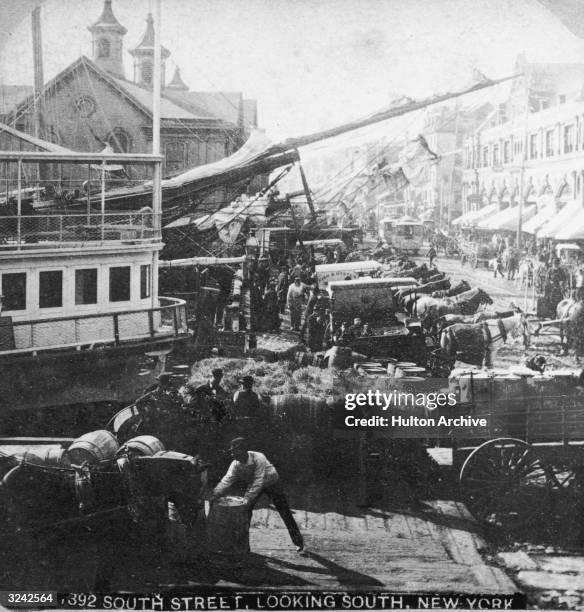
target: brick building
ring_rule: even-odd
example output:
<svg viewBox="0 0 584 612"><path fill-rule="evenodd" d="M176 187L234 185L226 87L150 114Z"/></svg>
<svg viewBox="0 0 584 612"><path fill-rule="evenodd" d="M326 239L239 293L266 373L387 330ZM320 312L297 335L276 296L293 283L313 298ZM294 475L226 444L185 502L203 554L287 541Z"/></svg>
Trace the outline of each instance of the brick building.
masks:
<svg viewBox="0 0 584 612"><path fill-rule="evenodd" d="M100 151L107 145L120 152L142 153L152 151L152 89L154 46L154 23L151 14L147 17L145 30L137 45L128 50L134 59L132 80L127 79L124 68L124 39L128 31L114 16L111 0L105 0L101 17L87 28L91 34L91 58L82 56L45 84L38 100L40 125L39 137L77 151ZM161 151L165 158L164 175L173 175L185 169L219 160L237 150L245 140L251 128L258 126L255 100L245 100L241 92L191 92L181 78L179 68L166 85L166 63L171 51L162 47ZM5 122L17 129L31 134L35 133L32 93L3 115ZM131 169L130 178L140 178L140 169Z"/></svg>

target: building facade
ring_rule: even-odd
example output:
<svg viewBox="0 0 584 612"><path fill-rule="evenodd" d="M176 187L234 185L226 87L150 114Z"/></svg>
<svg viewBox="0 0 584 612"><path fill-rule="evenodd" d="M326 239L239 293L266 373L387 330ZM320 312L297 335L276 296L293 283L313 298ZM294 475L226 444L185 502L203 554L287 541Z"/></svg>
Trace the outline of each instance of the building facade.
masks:
<svg viewBox="0 0 584 612"><path fill-rule="evenodd" d="M584 207L584 100L581 93L584 83L584 64L555 65L527 64L523 58L519 58L516 71L525 73L514 81L509 98L498 114L497 124L468 135L464 147L464 168L462 186L463 212L469 212L493 203L501 210L519 203L521 187L523 183L525 205L536 204L538 209L553 202L559 210L569 201L578 200Z"/></svg>

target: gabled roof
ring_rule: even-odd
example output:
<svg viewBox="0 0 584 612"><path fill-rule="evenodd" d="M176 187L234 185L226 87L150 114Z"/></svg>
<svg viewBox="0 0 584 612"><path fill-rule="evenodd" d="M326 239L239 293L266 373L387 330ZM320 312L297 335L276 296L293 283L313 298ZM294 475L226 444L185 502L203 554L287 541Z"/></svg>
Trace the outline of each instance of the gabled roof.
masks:
<svg viewBox="0 0 584 612"><path fill-rule="evenodd" d="M0 115L5 115L9 113L21 102L28 96L33 93L33 87L24 85L0 85Z"/></svg>
<svg viewBox="0 0 584 612"><path fill-rule="evenodd" d="M241 92L195 92L187 91L165 90L164 95L190 110L198 116L209 118L217 118L235 125L240 125L243 111L243 98Z"/></svg>
<svg viewBox="0 0 584 612"><path fill-rule="evenodd" d="M47 83L44 88L43 95L57 86L65 77L79 69L86 69L92 72L124 97L137 108L148 117L152 117L152 109L153 103L151 90L145 88L124 79L113 76L102 69L84 55L79 58ZM207 119L207 116L200 117L180 106L163 96L161 100L161 119L179 120L188 120ZM32 96L29 96L18 105L20 108L26 105L32 105Z"/></svg>
<svg viewBox="0 0 584 612"><path fill-rule="evenodd" d="M93 32L99 29L106 29L112 31L116 31L123 35L127 33L127 29L119 23L112 10L112 0L105 0L102 13L98 20L88 27L89 32Z"/></svg>

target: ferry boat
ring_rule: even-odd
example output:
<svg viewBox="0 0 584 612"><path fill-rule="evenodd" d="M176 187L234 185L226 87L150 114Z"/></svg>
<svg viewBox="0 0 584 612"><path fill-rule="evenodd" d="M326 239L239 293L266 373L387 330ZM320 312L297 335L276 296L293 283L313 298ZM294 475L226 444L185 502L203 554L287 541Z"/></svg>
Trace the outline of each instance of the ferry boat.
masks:
<svg viewBox="0 0 584 612"><path fill-rule="evenodd" d="M0 216L0 373L0 413L94 402L130 402L146 388L164 367L165 357L171 350L190 341L184 300L158 296L158 254L162 247L160 189L156 187L160 180L162 157L148 154L133 155L127 154L15 151L0 151L0 167L5 167L6 185L12 180L16 185L15 214ZM84 163L89 172L97 170L101 173L102 199L104 203L106 169L109 164L145 164L151 166L154 186L151 207L120 212L106 211L105 206L98 212L88 206L86 213L62 211L58 214L23 214L22 197L23 178L33 163L47 171Z"/></svg>

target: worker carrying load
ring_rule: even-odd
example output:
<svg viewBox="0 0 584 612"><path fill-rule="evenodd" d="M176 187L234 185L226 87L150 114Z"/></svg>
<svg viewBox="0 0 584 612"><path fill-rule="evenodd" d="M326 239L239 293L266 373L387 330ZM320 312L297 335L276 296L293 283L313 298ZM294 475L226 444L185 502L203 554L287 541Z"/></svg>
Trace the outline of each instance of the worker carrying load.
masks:
<svg viewBox="0 0 584 612"><path fill-rule="evenodd" d="M210 498L212 503L225 494L235 485L243 484L246 488L243 498L247 507L250 523L254 506L261 495L266 494L274 505L285 524L292 541L296 545L298 553L304 550L304 540L290 509L287 497L280 483L279 474L263 453L249 450L246 439L239 437L232 440L229 449L233 458L232 462L226 474L215 488Z"/></svg>

